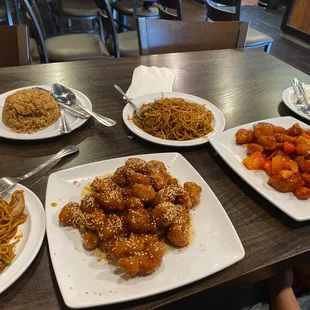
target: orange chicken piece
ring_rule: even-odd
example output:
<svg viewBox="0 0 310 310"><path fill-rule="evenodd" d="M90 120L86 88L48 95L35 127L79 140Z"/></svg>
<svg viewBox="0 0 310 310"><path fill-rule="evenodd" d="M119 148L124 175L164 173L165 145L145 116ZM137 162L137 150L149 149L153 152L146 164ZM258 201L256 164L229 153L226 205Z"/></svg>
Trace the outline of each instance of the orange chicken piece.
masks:
<svg viewBox="0 0 310 310"><path fill-rule="evenodd" d="M236 143L240 145L242 144L249 143L253 142L253 132L250 130L243 129L239 129L236 134Z"/></svg>
<svg viewBox="0 0 310 310"><path fill-rule="evenodd" d="M279 172L279 174L271 176L269 180L268 179L268 184L273 187L277 190L281 192L291 192L295 190L297 188L303 186L304 183L300 174L298 173L293 173L292 171L288 170L283 170Z"/></svg>

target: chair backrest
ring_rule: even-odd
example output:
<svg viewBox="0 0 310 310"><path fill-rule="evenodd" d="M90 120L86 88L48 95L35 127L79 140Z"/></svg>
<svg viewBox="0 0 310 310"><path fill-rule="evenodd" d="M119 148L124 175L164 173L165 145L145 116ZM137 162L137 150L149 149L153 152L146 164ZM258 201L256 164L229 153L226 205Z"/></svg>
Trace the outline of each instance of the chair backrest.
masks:
<svg viewBox="0 0 310 310"><path fill-rule="evenodd" d="M117 58L121 57L120 56L119 45L118 40L117 33L113 18L111 7L109 3L109 0L95 0L97 6L99 10L100 22L102 26L103 33L102 36L102 40L105 42L110 54L115 56Z"/></svg>
<svg viewBox="0 0 310 310"><path fill-rule="evenodd" d="M136 30L137 25L138 11L139 7L142 6L144 1L142 0L132 0L134 1L129 1L133 10L132 13L133 14L128 16L130 16L131 24L129 25L127 25L123 19L121 21L119 18L114 20L119 26L119 29L127 29L133 31L131 30ZM117 0L112 2L118 2L118 1L122 2L126 2L128 0ZM124 31L119 31L122 32Z"/></svg>
<svg viewBox="0 0 310 310"><path fill-rule="evenodd" d="M27 26L21 25L16 26L0 26L0 40L1 44L0 53L0 67L17 66L22 65L26 65L30 64L29 45L29 41L28 30Z"/></svg>
<svg viewBox="0 0 310 310"><path fill-rule="evenodd" d="M240 19L241 0L206 0L206 18L211 20L214 21L239 21Z"/></svg>
<svg viewBox="0 0 310 310"><path fill-rule="evenodd" d="M210 23L206 22L176 21L159 20L139 18L138 21L138 34L140 54L144 55L170 53L220 49L239 49L244 48L248 27L248 22L218 22Z"/></svg>
<svg viewBox="0 0 310 310"><path fill-rule="evenodd" d="M181 0L157 0L159 15L160 19L169 20L182 20L182 4ZM173 10L173 12L170 11Z"/></svg>
<svg viewBox="0 0 310 310"><path fill-rule="evenodd" d="M43 24L42 18L39 10L37 4L36 0L19 0L24 9L26 13L27 20L29 21L29 25L35 39L39 45L41 58L41 61L47 63L49 62L45 44L45 30Z"/></svg>

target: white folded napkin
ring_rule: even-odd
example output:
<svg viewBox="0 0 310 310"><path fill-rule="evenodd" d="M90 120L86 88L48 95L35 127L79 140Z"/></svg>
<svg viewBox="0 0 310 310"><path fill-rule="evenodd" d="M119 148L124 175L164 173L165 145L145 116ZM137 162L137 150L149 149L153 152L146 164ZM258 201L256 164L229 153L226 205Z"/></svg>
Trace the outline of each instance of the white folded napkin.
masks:
<svg viewBox="0 0 310 310"><path fill-rule="evenodd" d="M171 92L173 84L175 79L175 75L171 69L163 67L161 68L153 66L151 67L147 67L142 65L134 69L133 75L132 82L129 88L126 93L128 97L133 98L147 94L159 92Z"/></svg>

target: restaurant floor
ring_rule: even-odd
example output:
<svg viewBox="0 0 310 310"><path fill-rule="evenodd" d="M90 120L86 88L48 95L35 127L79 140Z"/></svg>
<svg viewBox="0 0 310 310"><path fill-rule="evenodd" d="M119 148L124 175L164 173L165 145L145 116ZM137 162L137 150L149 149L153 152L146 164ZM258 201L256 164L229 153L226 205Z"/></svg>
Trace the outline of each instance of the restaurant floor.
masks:
<svg viewBox="0 0 310 310"><path fill-rule="evenodd" d="M255 5L243 5L241 11L241 20L245 21L249 21L252 27L264 32L272 37L274 41L271 52L272 55L308 74L310 74L310 54L309 50L287 40L282 38L280 34L280 30L283 17L285 10L282 6L275 10L267 10ZM194 0L183 0L183 7L184 19L189 20L205 20L204 6L198 3Z"/></svg>

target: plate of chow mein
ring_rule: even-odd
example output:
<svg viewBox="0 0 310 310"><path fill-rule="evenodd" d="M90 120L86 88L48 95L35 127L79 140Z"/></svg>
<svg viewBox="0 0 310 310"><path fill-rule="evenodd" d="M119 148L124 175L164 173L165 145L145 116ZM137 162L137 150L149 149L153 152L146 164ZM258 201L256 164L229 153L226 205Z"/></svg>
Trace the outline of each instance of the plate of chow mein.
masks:
<svg viewBox="0 0 310 310"><path fill-rule="evenodd" d="M123 119L127 127L135 134L139 137L154 143L170 146L181 147L200 145L208 142L210 137L223 131L225 126L225 119L221 111L211 103L206 100L192 95L174 92L166 92L143 95L132 100L139 109L139 115L135 114L133 109L128 103L123 110Z"/></svg>
<svg viewBox="0 0 310 310"><path fill-rule="evenodd" d="M45 232L45 227L44 210L40 201L36 195L24 186L18 184L6 195L3 197L0 196L0 294L11 285L20 277L29 266L36 256L41 246Z"/></svg>

